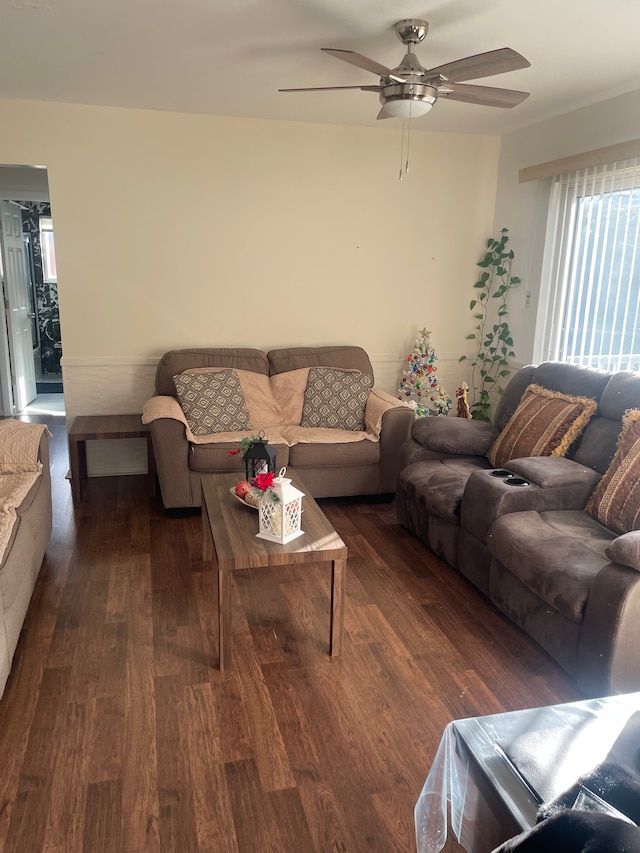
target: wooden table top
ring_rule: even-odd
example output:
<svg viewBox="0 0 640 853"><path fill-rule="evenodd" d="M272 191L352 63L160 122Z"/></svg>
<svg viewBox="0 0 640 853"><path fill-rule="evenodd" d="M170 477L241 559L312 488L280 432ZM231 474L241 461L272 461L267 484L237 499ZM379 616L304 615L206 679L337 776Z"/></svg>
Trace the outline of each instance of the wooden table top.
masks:
<svg viewBox="0 0 640 853"><path fill-rule="evenodd" d="M108 415L82 415L75 418L68 432L68 436L76 441L101 439L146 437L150 430L150 425L142 423L142 414L110 414Z"/></svg>
<svg viewBox="0 0 640 853"><path fill-rule="evenodd" d="M202 475L201 479L203 502L210 524L219 569L226 570L319 562L347 559L347 548L311 495L307 493L304 485L294 471L288 470L286 475L303 493L301 526L304 534L285 544L275 543L256 536L259 526L257 510L240 502L230 491L238 481L239 473Z"/></svg>

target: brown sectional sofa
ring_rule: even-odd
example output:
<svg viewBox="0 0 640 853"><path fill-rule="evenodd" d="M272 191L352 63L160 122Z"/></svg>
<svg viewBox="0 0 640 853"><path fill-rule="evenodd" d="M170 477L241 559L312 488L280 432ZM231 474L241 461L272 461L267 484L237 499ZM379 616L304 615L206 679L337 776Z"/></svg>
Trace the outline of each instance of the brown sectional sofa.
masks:
<svg viewBox="0 0 640 853"><path fill-rule="evenodd" d="M23 624L52 530L52 510L48 434L45 427L6 419L0 422L0 489L2 496L1 530L2 550L0 565L0 697L4 691ZM12 431L11 444L19 450L17 457L10 452L6 441L7 431ZM26 446L15 441L15 434L19 432L27 436Z"/></svg>
<svg viewBox="0 0 640 853"><path fill-rule="evenodd" d="M418 420L413 426L412 435L402 447L396 502L398 520L481 590L497 607L539 643L591 695L640 690L640 530L621 533L602 524L585 507L614 457L625 411L640 408L640 375L629 372L612 373L552 362L524 367L515 373L497 407L493 424L451 418ZM486 455L509 421L528 386L533 383L563 394L589 397L597 401L597 410L565 456L541 456L509 460L503 467L507 473L497 476Z"/></svg>
<svg viewBox="0 0 640 853"><path fill-rule="evenodd" d="M266 437L277 449L276 467L293 467L314 497L393 494L397 480L399 449L409 435L413 417L412 409L374 386L370 389L365 416L365 430L356 432L308 429L299 425L307 371L315 366L360 371L374 381L373 368L366 352L357 346L288 347L266 352L250 348L216 348L174 350L164 354L158 365L156 375L156 396L144 405L143 420L150 425L157 470L164 506L171 512L201 505L200 477L205 474L235 471L242 475L243 465L238 456L230 456L229 451L238 447L241 438L264 429ZM204 439L190 438L176 394L174 376L195 368L231 368L242 375L245 392L252 393L251 376L267 377L274 390L272 410L277 412L268 423L252 422L251 428L231 433L218 433ZM272 392L261 379L263 396Z"/></svg>

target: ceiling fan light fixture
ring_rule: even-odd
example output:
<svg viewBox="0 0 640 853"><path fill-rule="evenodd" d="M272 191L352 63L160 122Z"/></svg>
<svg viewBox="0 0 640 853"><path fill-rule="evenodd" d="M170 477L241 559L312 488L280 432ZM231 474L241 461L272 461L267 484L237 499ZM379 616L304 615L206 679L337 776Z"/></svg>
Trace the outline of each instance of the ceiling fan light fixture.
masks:
<svg viewBox="0 0 640 853"><path fill-rule="evenodd" d="M429 103L409 100L404 100L386 101L384 108L386 113L391 117L407 119L412 118L416 118L424 115L430 111L434 102Z"/></svg>
<svg viewBox="0 0 640 853"><path fill-rule="evenodd" d="M392 117L407 119L412 118L417 118L424 115L430 111L437 99L438 93L435 87L418 84L401 84L385 87L380 94L380 100L386 114Z"/></svg>

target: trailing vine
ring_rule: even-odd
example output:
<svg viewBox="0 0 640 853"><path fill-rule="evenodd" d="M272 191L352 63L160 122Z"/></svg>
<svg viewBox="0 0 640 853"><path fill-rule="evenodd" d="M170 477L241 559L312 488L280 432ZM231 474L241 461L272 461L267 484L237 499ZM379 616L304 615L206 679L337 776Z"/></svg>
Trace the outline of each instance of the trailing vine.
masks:
<svg viewBox="0 0 640 853"><path fill-rule="evenodd" d="M473 287L480 292L470 301L470 309L476 322L473 333L467 335L466 339L476 341L477 349L471 360L471 388L473 403L469 406L472 417L477 420L488 421L492 397L503 394L504 388L503 380L513 372L508 360L515 357L512 337L507 318L508 312L507 301L510 291L521 283L521 279L510 274L515 252L509 248L508 229L502 228L500 239L488 238L485 255L477 265L484 271ZM490 310L492 299L498 300L497 311ZM469 360L468 356L462 355L458 361ZM495 314L496 322L491 324L491 319Z"/></svg>

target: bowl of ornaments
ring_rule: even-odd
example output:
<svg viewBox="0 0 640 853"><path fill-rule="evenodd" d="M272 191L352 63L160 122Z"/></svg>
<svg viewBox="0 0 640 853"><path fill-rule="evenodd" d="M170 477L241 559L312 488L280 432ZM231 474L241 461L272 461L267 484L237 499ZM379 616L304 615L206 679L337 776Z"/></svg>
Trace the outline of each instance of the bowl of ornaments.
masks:
<svg viewBox="0 0 640 853"><path fill-rule="evenodd" d="M240 480L235 486L230 489L230 493L243 504L257 510L262 493L261 490L252 485L251 483L245 480Z"/></svg>

